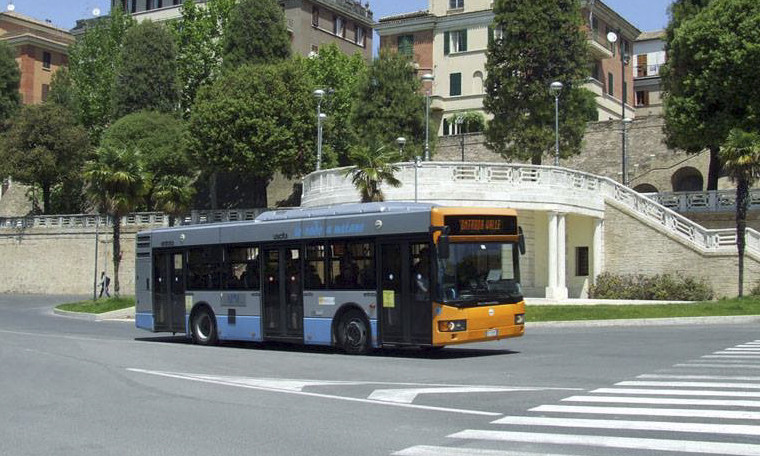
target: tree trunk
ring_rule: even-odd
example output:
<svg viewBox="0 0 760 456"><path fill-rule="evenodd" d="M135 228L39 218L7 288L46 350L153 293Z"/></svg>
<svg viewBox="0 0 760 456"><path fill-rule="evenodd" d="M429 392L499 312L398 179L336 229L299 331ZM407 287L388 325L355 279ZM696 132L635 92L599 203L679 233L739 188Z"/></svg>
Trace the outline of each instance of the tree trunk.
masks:
<svg viewBox="0 0 760 456"><path fill-rule="evenodd" d="M215 211L218 207L217 185L218 171L213 171L209 178L209 190L210 208Z"/></svg>
<svg viewBox="0 0 760 456"><path fill-rule="evenodd" d="M119 277L119 269L121 257L120 240L120 236L121 232L120 228L121 218L121 214L112 214L113 232L113 245L112 249L113 253L113 270L114 296L119 297L120 290Z"/></svg>
<svg viewBox="0 0 760 456"><path fill-rule="evenodd" d="M51 208L51 191L50 184L46 184L42 183L43 203L43 214L50 214Z"/></svg>
<svg viewBox="0 0 760 456"><path fill-rule="evenodd" d="M255 208L268 208L267 188L269 183L269 178L253 177L252 179L254 194L253 203L254 201Z"/></svg>
<svg viewBox="0 0 760 456"><path fill-rule="evenodd" d="M719 155L720 150L720 146L711 146L709 150L710 154L709 166L707 184L707 191L713 191L718 190L718 180L720 176L722 165Z"/></svg>
<svg viewBox="0 0 760 456"><path fill-rule="evenodd" d="M736 224L738 259L738 296L742 298L743 294L744 257L745 243L746 221L747 208L749 200L749 182L745 179L741 179L737 182L736 199Z"/></svg>

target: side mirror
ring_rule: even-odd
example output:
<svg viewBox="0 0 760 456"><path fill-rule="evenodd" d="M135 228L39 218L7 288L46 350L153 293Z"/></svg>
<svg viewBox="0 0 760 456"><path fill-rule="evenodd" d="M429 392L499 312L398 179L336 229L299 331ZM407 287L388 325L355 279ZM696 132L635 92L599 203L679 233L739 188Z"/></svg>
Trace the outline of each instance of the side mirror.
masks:
<svg viewBox="0 0 760 456"><path fill-rule="evenodd" d="M439 259L448 259L450 255L450 243L448 235L443 234L438 238L438 243L437 250Z"/></svg>
<svg viewBox="0 0 760 456"><path fill-rule="evenodd" d="M519 235L518 244L518 248L521 255L523 255L526 253L526 249L525 238L522 227L518 227L518 237Z"/></svg>

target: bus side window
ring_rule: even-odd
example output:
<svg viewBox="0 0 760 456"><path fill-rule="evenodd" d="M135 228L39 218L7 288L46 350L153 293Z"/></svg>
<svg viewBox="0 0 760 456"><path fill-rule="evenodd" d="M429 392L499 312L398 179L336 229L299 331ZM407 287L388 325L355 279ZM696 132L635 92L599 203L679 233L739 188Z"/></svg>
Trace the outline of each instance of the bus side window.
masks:
<svg viewBox="0 0 760 456"><path fill-rule="evenodd" d="M374 247L371 243L361 242L348 243L342 242L330 243L330 258L331 288L338 289L374 289L376 280L374 266Z"/></svg>
<svg viewBox="0 0 760 456"><path fill-rule="evenodd" d="M228 289L251 290L259 290L259 251L258 247L243 246L245 247L232 247L228 249L227 256L227 261L225 265L225 287Z"/></svg>
<svg viewBox="0 0 760 456"><path fill-rule="evenodd" d="M307 245L306 250L305 276L304 289L309 290L324 289L326 281L325 254L325 248L324 244L316 244L314 245Z"/></svg>

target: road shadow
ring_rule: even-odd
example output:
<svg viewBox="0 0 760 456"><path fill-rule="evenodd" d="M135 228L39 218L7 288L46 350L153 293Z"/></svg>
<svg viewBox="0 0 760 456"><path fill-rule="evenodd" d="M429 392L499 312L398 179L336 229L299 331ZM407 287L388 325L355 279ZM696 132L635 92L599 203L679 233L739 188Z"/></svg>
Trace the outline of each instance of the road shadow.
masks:
<svg viewBox="0 0 760 456"><path fill-rule="evenodd" d="M391 347L374 349L364 356L383 358L396 358L442 360L460 359L493 356L516 355L522 352L502 349L489 349L454 347L448 347L435 349L413 346L408 347ZM225 348L281 352L308 353L316 353L332 355L350 356L338 348L330 346L314 345L306 345L274 341L260 342L230 341L222 341L219 345ZM136 337L135 341L142 342L193 345L192 339L182 335L175 336ZM198 349L205 348L198 345Z"/></svg>

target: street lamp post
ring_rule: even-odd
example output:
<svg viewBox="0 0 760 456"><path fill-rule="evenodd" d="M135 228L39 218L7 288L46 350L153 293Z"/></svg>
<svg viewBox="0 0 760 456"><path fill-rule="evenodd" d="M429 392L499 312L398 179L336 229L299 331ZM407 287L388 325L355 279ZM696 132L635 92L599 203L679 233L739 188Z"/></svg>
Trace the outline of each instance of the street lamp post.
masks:
<svg viewBox="0 0 760 456"><path fill-rule="evenodd" d="M629 183L627 172L627 131L632 122L632 118L624 118L622 124L622 173L623 171L622 180L622 184L627 187Z"/></svg>
<svg viewBox="0 0 760 456"><path fill-rule="evenodd" d="M314 97L317 99L317 158L316 169L318 172L321 168L322 146L322 121L326 116L321 113L321 104L323 99L325 95L325 91L321 89L318 89L313 92Z"/></svg>
<svg viewBox="0 0 760 456"><path fill-rule="evenodd" d="M622 176L621 181L623 185L627 185L627 166L626 143L626 111L625 106L627 95L625 74L626 72L626 67L628 64L630 59L624 48L622 38L622 34L619 28L617 33L612 31L607 34L608 41L614 44L620 39L621 83L620 81L621 91L621 113L622 131L621 135L622 141L622 147L621 166Z"/></svg>
<svg viewBox="0 0 760 456"><path fill-rule="evenodd" d="M396 141L399 147L399 158L403 160L404 156L403 152L404 146L406 142L406 138L402 137L397 137Z"/></svg>
<svg viewBox="0 0 760 456"><path fill-rule="evenodd" d="M425 134L424 157L425 162L430 160L429 141L429 120L430 100L431 88L427 86L434 81L434 75L430 73L426 73L421 77L423 84L426 84L425 89L426 100L425 107Z"/></svg>
<svg viewBox="0 0 760 456"><path fill-rule="evenodd" d="M420 167L421 162L421 158L419 156L415 156L414 161L414 166L415 170L414 177L415 175L414 186L414 202L416 203L418 200L418 171Z"/></svg>
<svg viewBox="0 0 760 456"><path fill-rule="evenodd" d="M465 160L464 141L464 133L463 129L464 121L464 116L460 114L456 118L455 122L458 128L459 132L460 139L461 157L462 162L466 161Z"/></svg>
<svg viewBox="0 0 760 456"><path fill-rule="evenodd" d="M559 111L558 107L560 93L563 88L563 83L556 81L550 84L550 93L554 96L555 100L555 149L554 166L559 166L560 153L559 150Z"/></svg>

